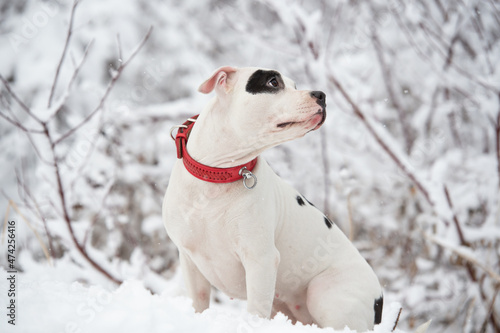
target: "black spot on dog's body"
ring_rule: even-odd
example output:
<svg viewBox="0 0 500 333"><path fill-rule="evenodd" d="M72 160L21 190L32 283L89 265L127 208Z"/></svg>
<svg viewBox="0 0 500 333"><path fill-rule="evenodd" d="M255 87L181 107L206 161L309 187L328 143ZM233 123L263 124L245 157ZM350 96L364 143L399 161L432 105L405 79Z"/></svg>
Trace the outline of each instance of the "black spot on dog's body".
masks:
<svg viewBox="0 0 500 333"><path fill-rule="evenodd" d="M333 222L330 220L325 216L324 217L324 221L326 225L329 229L331 229L333 225Z"/></svg>
<svg viewBox="0 0 500 333"><path fill-rule="evenodd" d="M375 315L374 318L374 324L379 324L381 323L383 307L383 296L380 296L379 298L375 300L374 305L374 311Z"/></svg>
<svg viewBox="0 0 500 333"><path fill-rule="evenodd" d="M279 72L272 70L257 70L249 78L245 89L249 93L253 94L268 93L275 94L279 92L285 88L285 85L281 75Z"/></svg>
<svg viewBox="0 0 500 333"><path fill-rule="evenodd" d="M315 207L314 204L313 204L304 197L300 195L296 195L296 200L299 205L300 206L304 206L306 205L305 200L310 206ZM331 229L333 225L333 222L324 215L323 216L325 225L329 228L327 229Z"/></svg>

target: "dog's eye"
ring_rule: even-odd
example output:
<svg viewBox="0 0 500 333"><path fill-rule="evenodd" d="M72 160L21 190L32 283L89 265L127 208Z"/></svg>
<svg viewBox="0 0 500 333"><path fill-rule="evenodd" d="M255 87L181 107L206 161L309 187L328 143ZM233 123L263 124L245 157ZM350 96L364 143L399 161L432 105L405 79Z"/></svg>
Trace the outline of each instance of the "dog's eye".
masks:
<svg viewBox="0 0 500 333"><path fill-rule="evenodd" d="M275 77L274 77L270 79L267 84L269 86L275 88L279 87L279 83Z"/></svg>

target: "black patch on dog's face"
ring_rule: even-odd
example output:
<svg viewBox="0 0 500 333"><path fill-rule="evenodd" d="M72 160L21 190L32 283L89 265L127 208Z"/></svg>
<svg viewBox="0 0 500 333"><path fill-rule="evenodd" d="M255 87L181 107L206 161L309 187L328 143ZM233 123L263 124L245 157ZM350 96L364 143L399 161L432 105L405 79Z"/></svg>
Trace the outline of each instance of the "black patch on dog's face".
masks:
<svg viewBox="0 0 500 333"><path fill-rule="evenodd" d="M268 93L275 94L279 92L285 88L285 85L280 73L276 71L272 70L257 70L252 74L248 80L246 87L246 91L251 94L255 94Z"/></svg>
<svg viewBox="0 0 500 333"><path fill-rule="evenodd" d="M298 195L296 198L297 201L300 206L304 206L305 204L305 203L301 196Z"/></svg>
<svg viewBox="0 0 500 333"><path fill-rule="evenodd" d="M326 225L329 229L331 229L333 225L333 222L330 220L325 216L324 217L324 221Z"/></svg>
<svg viewBox="0 0 500 333"><path fill-rule="evenodd" d="M375 300L374 305L374 311L375 315L374 320L374 324L379 324L381 323L383 307L383 296L380 296L379 298Z"/></svg>

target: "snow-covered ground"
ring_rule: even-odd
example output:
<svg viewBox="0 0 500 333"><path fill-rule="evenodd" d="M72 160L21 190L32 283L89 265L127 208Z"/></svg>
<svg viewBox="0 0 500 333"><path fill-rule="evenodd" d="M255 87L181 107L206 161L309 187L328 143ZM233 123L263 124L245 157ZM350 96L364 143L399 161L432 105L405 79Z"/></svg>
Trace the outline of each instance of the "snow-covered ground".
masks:
<svg viewBox="0 0 500 333"><path fill-rule="evenodd" d="M55 268L33 262L25 262L26 272L17 275L16 319L14 325L9 324L4 314L0 323L0 332L25 333L49 332L56 333L84 332L93 333L108 333L112 332L133 333L141 332L156 333L208 333L283 333L302 332L307 333L336 332L332 329L321 329L316 326L298 324L294 325L283 315L279 313L272 321L249 315L244 308L244 302L229 299L218 293L210 308L201 314L194 313L190 300L184 294L181 277L177 275L162 284L164 291L159 294L153 294L144 286L144 282L135 279L127 280L118 288L106 287L101 284L89 285L82 282L74 281L74 266L62 259ZM391 333L400 307L398 303L386 305L382 324L375 326L374 333ZM11 275L0 267L0 290L4 291L10 289L6 277ZM6 298L2 297L1 308L6 309ZM355 332L346 328L340 332ZM404 333L396 328L395 333Z"/></svg>

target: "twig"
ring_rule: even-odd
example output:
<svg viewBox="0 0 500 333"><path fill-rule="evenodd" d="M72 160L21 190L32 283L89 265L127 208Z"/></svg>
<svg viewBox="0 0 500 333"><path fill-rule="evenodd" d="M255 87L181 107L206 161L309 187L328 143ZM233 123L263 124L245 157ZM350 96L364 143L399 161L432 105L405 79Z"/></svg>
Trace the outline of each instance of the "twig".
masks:
<svg viewBox="0 0 500 333"><path fill-rule="evenodd" d="M435 3L437 8L438 8L443 18L444 22L447 22L448 20L448 13L446 9L443 6L439 0L434 0Z"/></svg>
<svg viewBox="0 0 500 333"><path fill-rule="evenodd" d="M60 142L64 140L73 134L88 122L103 106L110 93L114 86L116 81L118 80L122 73L125 68L141 49L149 38L153 29L152 25L140 43L132 53L130 57L126 61L122 62L116 71L112 76L112 78L108 86L99 103L95 109L77 125L73 127L53 142L54 146L57 146Z"/></svg>
<svg viewBox="0 0 500 333"><path fill-rule="evenodd" d="M10 123L14 126L20 129L25 132L41 134L44 131L32 129L27 128L19 122L19 120L14 116L11 118L4 114L0 112L0 117L1 117Z"/></svg>
<svg viewBox="0 0 500 333"><path fill-rule="evenodd" d="M467 299L464 303L465 310L464 313L463 324L464 328L463 332L467 332L467 324L470 323L473 317L474 313L474 309L476 302L476 297L474 297Z"/></svg>
<svg viewBox="0 0 500 333"><path fill-rule="evenodd" d="M12 97L26 113L36 121L41 124L42 123L41 119L36 116L31 110L14 92L11 88L10 85L6 79L1 75L0 74L0 79L7 90L8 92Z"/></svg>
<svg viewBox="0 0 500 333"><path fill-rule="evenodd" d="M399 322L400 317L402 310L402 308L400 308L395 322L393 327L391 331L392 332L394 332Z"/></svg>
<svg viewBox="0 0 500 333"><path fill-rule="evenodd" d="M497 288L500 286L500 275L498 274L488 267L480 262L475 258L455 247L449 244L430 234L424 233L424 237L440 246L449 250L467 262L466 265L469 275L473 281L477 283L477 279L475 278L475 274L471 276L471 271L469 268L473 264L483 270L489 275L491 279L495 281ZM495 318L494 313L492 313L487 317L490 322L496 331L496 332L500 332L500 328ZM481 297L485 303L487 300L487 296L483 293L480 287L481 293Z"/></svg>
<svg viewBox="0 0 500 333"><path fill-rule="evenodd" d="M112 75L112 79L95 110L76 126L72 128L57 140L54 140L53 134L49 129L49 121L58 113L60 109L56 110L52 116L47 121L43 121L35 115L33 113L12 90L6 80L0 76L2 82L9 93L14 99L28 115L41 125L43 130L39 132L45 136L48 142L52 157L52 162L46 161L37 149L37 146L29 131L25 131L37 154L42 160L53 167L57 184L56 185L62 211L62 217L66 224L70 234L71 239L78 251L90 265L114 282L119 284L122 282L113 276L94 260L89 255L85 249L85 243L81 244L76 237L75 233L72 226L71 219L67 206L66 194L63 185L59 160L56 150L57 144L70 135L74 133L86 123L103 107L104 103L119 77L124 69L142 48L152 32L152 26L140 43L127 60L121 64L117 71ZM66 42L57 70L48 103L50 108L51 106L61 67L64 61L68 48L69 41L71 36L75 10L79 0L75 0L73 6ZM68 91L77 75L81 66L85 60L90 47L89 45L80 64L76 68L70 81L68 87ZM15 120L10 123L16 125L21 123Z"/></svg>
<svg viewBox="0 0 500 333"><path fill-rule="evenodd" d="M494 318L494 306L496 299L497 295L499 294L500 288L500 284L496 286L495 293L488 307L488 312L484 320L480 331L481 333L486 332L486 329L488 321L491 321L493 317L494 324L496 327L496 322Z"/></svg>
<svg viewBox="0 0 500 333"><path fill-rule="evenodd" d="M53 238L47 225L46 219L41 211L38 203L34 197L33 197L31 192L26 184L26 182L21 179L20 175L16 171L16 177L17 183L20 188L17 189L20 191L21 187L24 195L19 192L19 195L23 200L25 204L30 210L35 211L42 222L47 236L49 247L49 253L52 258L52 253L54 252L55 246L54 248ZM23 175L24 173L24 163L23 165ZM27 200L31 200L32 204Z"/></svg>
<svg viewBox="0 0 500 333"><path fill-rule="evenodd" d="M10 85L8 81L0 74L0 80L6 89L9 94L20 106L29 116L33 118L40 123L40 120L34 116L29 107L26 106L13 90ZM13 113L9 106L7 109L10 113L10 117L0 112L0 116L9 122L16 127L27 133L31 133L42 134L43 132L42 130L30 129L24 126L16 117Z"/></svg>
<svg viewBox="0 0 500 333"><path fill-rule="evenodd" d="M439 47L431 43L432 39L428 32L432 32L436 39L438 39L444 46L446 43L442 41L441 34L433 31L424 24L420 23L417 27L408 27L403 21L398 11L395 14L396 21L401 28L407 40L412 46L415 51L428 65L432 67L435 74L442 77L441 69L437 68L434 62L434 58L428 55L427 54L416 40L414 30L418 27L424 33L424 37L428 40L429 45L437 49L437 53L441 55L445 62L447 59L447 55L445 51L439 49ZM449 64L459 74L471 81L477 84L485 89L498 94L498 87L488 83L460 67L455 61L451 60ZM421 16L425 18L425 15Z"/></svg>
<svg viewBox="0 0 500 333"><path fill-rule="evenodd" d="M34 234L38 241L47 260L52 267L52 259L47 248L44 243L37 231L33 227L26 217L21 213L18 207L13 200L9 200L9 206L13 206L12 207L26 224L28 227Z"/></svg>
<svg viewBox="0 0 500 333"><path fill-rule="evenodd" d="M497 6L495 2L497 0L489 0L488 2L490 6L490 10L495 20L494 20L500 28L500 10Z"/></svg>
<svg viewBox="0 0 500 333"><path fill-rule="evenodd" d="M58 80L61 68L64 62L67 52L69 44L73 31L73 27L74 19L76 8L80 0L74 0L73 5L71 11L70 19L65 43L61 57L57 67L50 93L47 106L49 109L52 105L52 101L54 96L55 90Z"/></svg>
<svg viewBox="0 0 500 333"><path fill-rule="evenodd" d="M90 257L85 249L79 242L76 238L76 236L72 227L71 220L67 207L66 201L66 197L62 183L62 181L59 164L57 163L57 159L55 151L55 146L52 141L50 135L46 126L45 127L46 132L48 138L51 143L51 149L53 156L55 173L57 184L57 188L62 208L63 218L66 223L72 240L77 249L82 256L97 270L114 282L118 284L122 284L122 281L114 277Z"/></svg>
<svg viewBox="0 0 500 333"><path fill-rule="evenodd" d="M100 206L96 213L93 217L89 226L86 231L84 235L83 244L86 244L89 237L91 231L97 222L97 220L100 214L104 209L106 200L108 196L110 193L112 185L108 185L105 193L103 197L102 196L102 201Z"/></svg>
<svg viewBox="0 0 500 333"><path fill-rule="evenodd" d="M485 271L497 284L500 283L500 275L495 272L490 268L485 265L467 253L463 251L428 233L424 233L424 237L436 244L444 248L449 250L461 258Z"/></svg>
<svg viewBox="0 0 500 333"><path fill-rule="evenodd" d="M446 185L443 185L444 190L447 202L451 212L452 212L452 218L458 234L461 246L470 247L470 245L465 239L460 224L456 215L454 207L448 190ZM477 278L476 273L473 266L472 266L471 262L467 261L465 265L467 271L469 276L473 282L477 282Z"/></svg>
<svg viewBox="0 0 500 333"><path fill-rule="evenodd" d="M451 212L452 212L453 216L452 218L457 231L459 237L460 243L463 246L470 247L470 245L465 239L457 216L455 212L453 203L452 203L450 195L448 189L446 185L443 185L443 187L447 202Z"/></svg>
<svg viewBox="0 0 500 333"><path fill-rule="evenodd" d="M80 70L84 63L93 44L94 40L91 40L91 41L87 46L82 57L81 61L77 64L75 68L72 76L69 82L64 95L68 94L71 88L73 83L78 75ZM62 110L62 103L48 119L47 122L48 122L58 115L57 114Z"/></svg>
<svg viewBox="0 0 500 333"><path fill-rule="evenodd" d="M21 124L17 118L13 115L13 119L7 116L0 112L0 116L5 119L12 124L23 131L26 135L31 144L40 160L46 164L50 164L42 155L39 150L31 134L45 134L44 130L39 130L31 129L27 128ZM30 108L28 108L11 88L9 83L0 75L0 79L11 96L21 107L31 117L43 127L43 122L31 112Z"/></svg>
<svg viewBox="0 0 500 333"><path fill-rule="evenodd" d="M112 75L112 79L107 88L98 105L94 111L90 114L81 122L72 128L58 139L54 141L46 123L42 123L46 137L49 141L54 163L53 162L57 184L57 188L62 208L62 214L68 228L72 241L81 255L97 270L114 282L120 284L122 281L114 277L90 257L84 247L77 239L72 226L71 220L66 201L66 195L63 187L61 174L56 151L55 151L57 144L75 132L90 120L102 107L110 92L126 66L137 54L142 48L152 32L152 26L136 49L132 53L130 57L126 61L121 64L116 73Z"/></svg>

